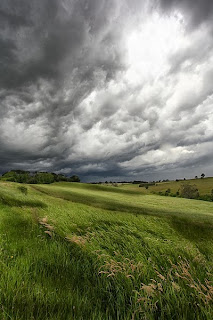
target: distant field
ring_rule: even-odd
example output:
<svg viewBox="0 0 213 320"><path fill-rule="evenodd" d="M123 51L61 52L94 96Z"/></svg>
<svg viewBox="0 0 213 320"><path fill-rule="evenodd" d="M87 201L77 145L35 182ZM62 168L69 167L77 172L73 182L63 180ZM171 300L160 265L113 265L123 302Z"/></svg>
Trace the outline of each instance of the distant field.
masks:
<svg viewBox="0 0 213 320"><path fill-rule="evenodd" d="M0 182L0 319L28 320L33 319L52 320L93 319L121 319L129 320L142 319L213 319L213 203L195 200L167 197L151 194L151 190L160 191L178 188L178 182L162 183L147 190L131 184L116 187L76 183L57 183L50 185L26 185L28 193L24 194L16 183ZM213 187L213 178L195 180L200 192L208 193Z"/></svg>
<svg viewBox="0 0 213 320"><path fill-rule="evenodd" d="M168 189L170 188L172 193L176 193L182 184L186 183L195 184L197 187L201 195L208 194L210 195L213 188L213 177L208 177L210 178L198 179L193 179L182 181L173 181L156 183L156 185L154 186L149 186L148 191L144 188L139 188L139 185L130 184L126 184L120 185L120 188L127 190L138 191L142 192L147 194L154 191L154 192L158 192L160 191L164 192Z"/></svg>

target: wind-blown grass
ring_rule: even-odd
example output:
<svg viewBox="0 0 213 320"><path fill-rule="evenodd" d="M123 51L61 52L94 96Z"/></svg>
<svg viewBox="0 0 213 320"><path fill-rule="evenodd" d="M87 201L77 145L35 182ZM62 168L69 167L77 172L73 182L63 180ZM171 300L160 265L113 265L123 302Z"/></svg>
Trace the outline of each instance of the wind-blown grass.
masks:
<svg viewBox="0 0 213 320"><path fill-rule="evenodd" d="M0 289L0 318L5 319L172 319L213 319L212 263L213 251L212 245L213 231L213 204L201 201L145 195L116 188L93 186L88 185L63 183L47 186L28 187L28 196L21 194L14 183L0 184L0 191L15 199L12 206L0 202ZM33 206L23 205L23 201L43 203L43 206ZM18 201L22 202L21 208Z"/></svg>

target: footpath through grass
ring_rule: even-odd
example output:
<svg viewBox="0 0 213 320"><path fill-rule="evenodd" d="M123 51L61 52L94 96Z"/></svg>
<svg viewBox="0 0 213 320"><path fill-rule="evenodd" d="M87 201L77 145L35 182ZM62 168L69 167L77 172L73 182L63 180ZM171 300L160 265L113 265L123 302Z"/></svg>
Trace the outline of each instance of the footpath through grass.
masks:
<svg viewBox="0 0 213 320"><path fill-rule="evenodd" d="M59 320L72 319L213 319L213 249L212 245L213 235L213 203L175 198L162 197L120 188L70 183L58 183L51 185L27 186L29 194L25 195L18 190L18 184L1 182L0 187L0 319L43 319Z"/></svg>

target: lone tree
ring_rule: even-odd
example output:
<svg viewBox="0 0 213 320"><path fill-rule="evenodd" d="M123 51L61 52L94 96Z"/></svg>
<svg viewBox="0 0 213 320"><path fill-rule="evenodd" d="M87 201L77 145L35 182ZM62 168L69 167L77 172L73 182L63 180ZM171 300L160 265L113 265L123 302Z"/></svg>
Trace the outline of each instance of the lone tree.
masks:
<svg viewBox="0 0 213 320"><path fill-rule="evenodd" d="M201 179L202 179L206 176L205 175L203 172L201 175Z"/></svg>
<svg viewBox="0 0 213 320"><path fill-rule="evenodd" d="M198 176L196 174L195 179L198 179Z"/></svg>

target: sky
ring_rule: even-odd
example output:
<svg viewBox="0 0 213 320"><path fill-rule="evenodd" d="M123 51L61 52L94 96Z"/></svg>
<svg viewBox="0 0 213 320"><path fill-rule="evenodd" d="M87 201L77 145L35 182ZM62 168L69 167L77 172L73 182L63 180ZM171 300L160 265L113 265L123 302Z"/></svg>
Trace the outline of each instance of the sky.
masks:
<svg viewBox="0 0 213 320"><path fill-rule="evenodd" d="M76 174L80 176L82 181L158 180L162 179L191 178L204 172L207 176L213 176L213 0L207 0L23 0L0 0L0 173L13 169L47 171L71 175Z"/></svg>

